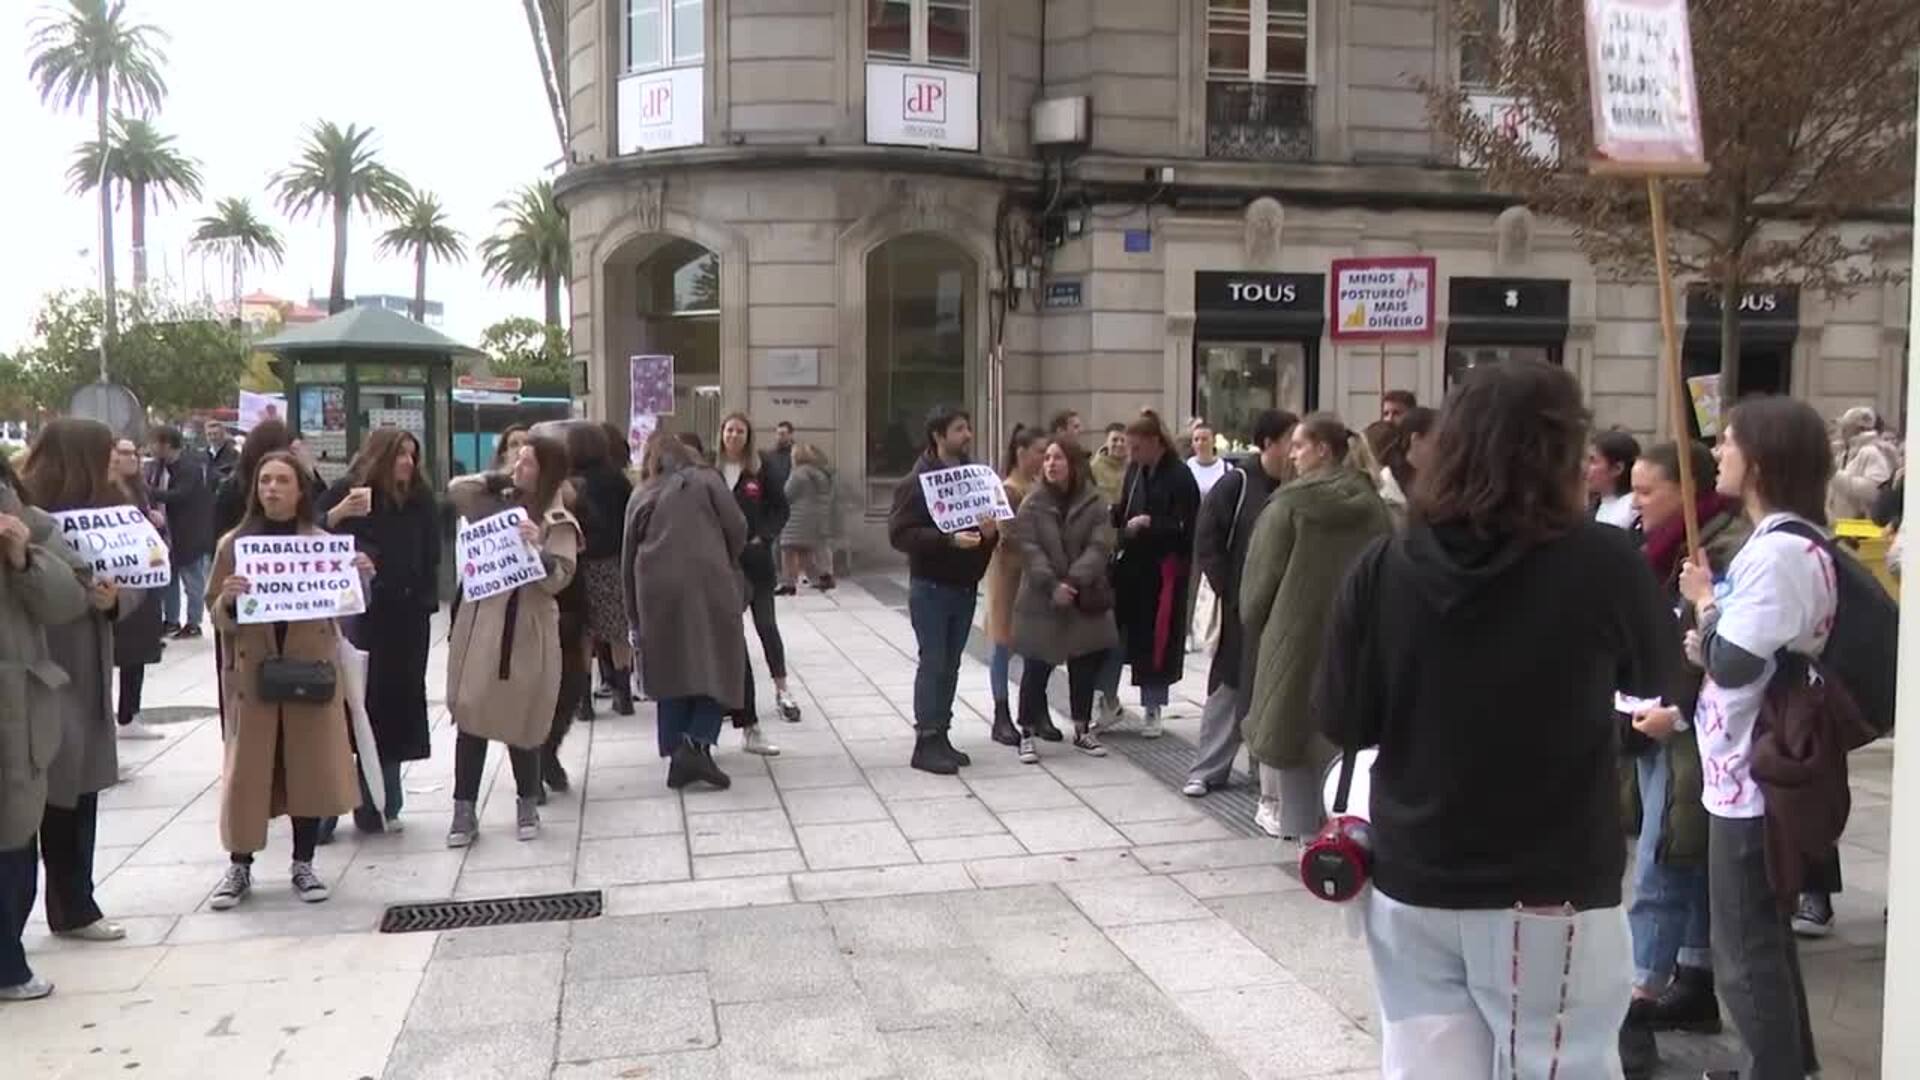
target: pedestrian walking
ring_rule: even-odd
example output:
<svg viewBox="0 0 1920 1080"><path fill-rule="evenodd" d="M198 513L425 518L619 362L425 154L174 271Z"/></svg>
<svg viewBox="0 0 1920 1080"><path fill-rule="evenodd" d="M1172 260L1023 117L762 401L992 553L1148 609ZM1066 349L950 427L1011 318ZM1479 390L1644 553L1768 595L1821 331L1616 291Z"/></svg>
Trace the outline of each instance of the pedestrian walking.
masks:
<svg viewBox="0 0 1920 1080"><path fill-rule="evenodd" d="M1750 764L1762 703L1783 651L1804 657L1821 655L1838 607L1835 569L1826 549L1795 530L1825 528L1825 502L1834 462L1824 423L1810 406L1794 398L1763 398L1742 402L1729 413L1717 450L1716 490L1740 500L1754 533L1723 572L1706 557L1682 567L1679 590L1698 613L1699 629L1687 635L1687 656L1708 675L1692 720L1704 771L1703 803L1709 815L1708 872L1712 949L1717 989L1744 1045L1740 1080L1776 1080L1820 1073L1790 917L1777 900L1774 875L1798 878L1804 868L1773 865L1766 839L1776 826Z"/></svg>
<svg viewBox="0 0 1920 1080"><path fill-rule="evenodd" d="M47 882L45 904L48 926L54 933L88 941L115 941L126 937L124 927L103 917L94 897L94 867L99 793L118 782L117 729L112 705L113 625L137 605L137 594L93 575L90 565L82 563L83 582L89 589L89 611L80 618L46 628L51 661L66 675L66 684L53 695L52 706L62 731L48 766L48 794L39 838ZM108 426L90 419L62 418L46 424L29 448L17 474L25 501L48 514L124 504L124 497L112 479L113 436Z"/></svg>
<svg viewBox="0 0 1920 1080"><path fill-rule="evenodd" d="M1703 777L1697 741L1687 730L1702 687L1703 672L1692 664L1682 664L1672 687L1656 707L1638 710L1622 733L1626 757L1622 783L1635 850L1633 899L1628 911L1635 967L1633 995L1621 1039L1622 1063L1629 1078L1650 1076L1659 1062L1654 1032L1672 1029L1716 1034L1721 1026L1711 962L1708 882L1706 865L1708 818L1701 800ZM1696 617L1679 595L1679 571L1687 550L1679 462L1682 445L1692 457L1692 475L1704 482L1716 471L1711 453L1702 444L1665 442L1646 450L1633 465L1631 486L1644 540L1641 551L1669 607L1681 611L1681 629L1692 628ZM1700 541L1712 565L1728 566L1752 530L1738 501L1708 487L1695 498Z"/></svg>
<svg viewBox="0 0 1920 1080"><path fill-rule="evenodd" d="M1073 747L1095 758L1107 754L1092 728L1094 691L1108 652L1119 644L1113 613L1114 593L1107 569L1116 543L1107 507L1091 480L1087 455L1070 436L1060 435L1044 443L1040 483L1030 488L1016 516L1008 545L1019 559L1020 579L1012 614L1012 646L1022 659L1018 752L1023 763L1038 763L1038 739L1058 742L1063 738L1049 716L1047 689L1053 670L1064 665L1068 670L1070 718L1074 727Z"/></svg>
<svg viewBox="0 0 1920 1080"><path fill-rule="evenodd" d="M177 580L162 589L128 590L131 605L113 628L113 657L119 683L115 706L118 738L139 741L163 739L161 731L146 724L140 715L147 667L162 660L163 606L177 584ZM131 439L116 440L113 461L114 482L124 503L138 507L166 540L169 536L164 515L153 506L145 485L138 447ZM200 607L204 597L195 597L195 607Z"/></svg>
<svg viewBox="0 0 1920 1080"><path fill-rule="evenodd" d="M1672 686L1678 635L1671 613L1626 534L1591 522L1579 483L1588 429L1579 386L1565 369L1536 362L1508 362L1465 372L1443 413L1431 463L1417 481L1407 529L1370 544L1341 583L1311 704L1315 726L1346 753L1377 746L1370 787L1373 890L1361 901L1382 1019L1382 1074L1390 1080L1430 1077L1438 1061L1457 1076L1619 1077L1618 1037L1632 981L1627 921L1620 902L1623 877L1615 693L1657 698Z"/></svg>
<svg viewBox="0 0 1920 1080"><path fill-rule="evenodd" d="M480 600L456 604L447 662L447 704L456 728L453 817L446 845L465 848L478 838L478 796L490 741L505 743L516 791L516 835L524 841L536 838L540 824L538 805L543 792L540 755L551 731L561 692L563 653L558 596L574 579L582 543L579 522L562 506L561 491L570 470L566 448L553 437L534 435L521 447L510 471L459 477L451 483L448 496L462 516L472 523L516 507L528 515L518 528L521 539L539 552L546 576Z"/></svg>
<svg viewBox="0 0 1920 1080"><path fill-rule="evenodd" d="M63 540L58 526L47 514L23 502L21 485L5 457L0 455L0 654L9 660L0 666L0 1002L34 1000L51 994L54 984L32 972L21 942L35 904L40 858L38 838L48 811L50 773L45 753L59 750L64 716L58 702L62 677L49 644L49 630L89 618L89 591L83 583L85 563ZM49 891L57 887L50 874Z"/></svg>
<svg viewBox="0 0 1920 1080"><path fill-rule="evenodd" d="M606 549L593 544L596 553L587 570L589 617L593 654L599 668L602 690L583 699L580 715L583 720L592 720L592 699L603 696L614 702L614 711L620 715L633 715L633 658L629 642L631 637L620 592L620 539L626 508L632 493L632 452L627 433L619 424L603 423L607 450L603 465L595 471L587 499L595 508L595 515L611 523L615 534L611 554L598 554Z"/></svg>
<svg viewBox="0 0 1920 1080"><path fill-rule="evenodd" d="M1290 460L1297 478L1273 493L1260 513L1250 537L1240 588L1240 607L1251 667L1242 737L1259 770L1260 794L1254 823L1269 835L1290 840L1311 836L1320 826L1323 771L1336 752L1315 730L1308 707L1312 679L1320 664L1327 616L1348 567L1368 544L1392 530L1390 515L1376 491L1370 469L1357 462L1359 437L1332 414L1318 413L1301 420L1290 436Z"/></svg>
<svg viewBox="0 0 1920 1080"><path fill-rule="evenodd" d="M354 536L357 550L368 554L379 569L368 590L366 612L343 621L343 629L353 646L367 654L366 712L376 745L377 752L385 787L384 804L376 805L362 775L360 805L354 810L354 823L361 832L401 831L404 800L401 765L431 757L425 672L432 644L431 619L438 609L441 556L440 510L421 469L421 448L414 435L403 430L388 428L370 432L344 477L328 488L315 506L330 532Z"/></svg>
<svg viewBox="0 0 1920 1080"><path fill-rule="evenodd" d="M199 453L185 447L181 431L165 425L154 430L149 441L153 460L146 468L146 485L151 500L161 511L167 526L172 583L162 590L162 620L168 632L177 639L201 637L207 572L217 536L215 530L213 470ZM225 430L217 424L209 424L209 429ZM232 443L223 444L232 455Z"/></svg>
<svg viewBox="0 0 1920 1080"><path fill-rule="evenodd" d="M1143 713L1141 736L1156 739L1163 732L1163 712L1170 699L1170 687L1182 677L1188 618L1188 597L1200 494L1192 473L1174 452L1172 441L1156 412L1144 410L1125 430L1128 460L1120 498L1111 508L1111 521L1118 533L1113 575L1120 647L1109 654L1100 683L1105 703L1097 708L1101 726L1111 728L1121 723L1118 687L1123 662L1131 668L1133 684L1139 688Z"/></svg>
<svg viewBox="0 0 1920 1080"><path fill-rule="evenodd" d="M1240 692L1246 678L1246 639L1240 609L1240 589L1248 548L1256 524L1269 496L1292 479L1291 434L1299 419L1292 412L1267 409L1253 418L1250 434L1257 452L1227 474L1203 499L1196 526L1196 570L1207 579L1220 601L1220 634L1209 671L1207 700L1203 708L1200 738L1182 793L1198 798L1226 785L1241 747L1241 702L1251 697Z"/></svg>
<svg viewBox="0 0 1920 1080"><path fill-rule="evenodd" d="M748 539L740 556L754 629L759 638L776 694L776 706L783 720L796 723L802 715L789 687L784 643L778 628L774 592L777 585L773 548L789 515L783 481L778 488L767 478L765 457L755 448L751 419L738 411L723 418L714 462L747 521ZM760 729L750 660L743 702L733 716L734 726L743 730L745 751L769 757L780 753Z"/></svg>
<svg viewBox="0 0 1920 1080"><path fill-rule="evenodd" d="M986 579L988 637L992 646L989 668L989 681L995 709L991 735L994 741L1010 746L1019 745L1021 735L1013 720L1009 691L1016 599L1023 573L1023 553L1012 544L997 545L991 558ZM1039 430L1018 424L1011 435L1002 466L1003 487L1010 506L1017 512L1027 494L1039 483L1042 459L1047 441ZM1052 741L1058 741L1062 736L1050 723L1041 733Z"/></svg>
<svg viewBox="0 0 1920 1080"><path fill-rule="evenodd" d="M722 477L677 437L660 430L649 439L639 483L626 513L622 558L622 592L645 693L657 703L657 751L669 761L667 785L675 790L697 781L722 790L732 782L712 757L725 711L742 706L747 677L740 616L747 603L740 561L749 536L746 518Z"/></svg>
<svg viewBox="0 0 1920 1080"><path fill-rule="evenodd" d="M834 476L824 453L813 443L800 443L791 448L791 468L783 489L791 511L780 535L779 545L782 561L782 580L776 594L794 596L803 577L822 592L834 588L833 563L834 520L836 491Z"/></svg>
<svg viewBox="0 0 1920 1080"><path fill-rule="evenodd" d="M1189 598L1189 652L1208 653L1217 647L1220 631L1220 601L1203 574L1193 580ZM1187 458L1187 466L1193 474L1202 503L1210 490L1229 472L1233 465L1217 452L1217 437L1213 428L1202 419L1196 419L1190 433L1191 456Z"/></svg>
<svg viewBox="0 0 1920 1080"><path fill-rule="evenodd" d="M202 435L206 448L204 456L208 472L208 485L210 490L215 489L235 471L240 454L226 425L219 420L209 419L203 422Z"/></svg>
<svg viewBox="0 0 1920 1080"><path fill-rule="evenodd" d="M236 606L253 584L235 571L234 541L247 536L310 536L321 533L304 469L290 451L274 451L235 468L252 467L253 488L242 522L219 542L207 598L223 649L224 741L220 837L230 863L208 902L214 910L231 910L251 892L254 855L265 847L269 820L283 814L291 818L293 838L290 883L296 898L308 903L326 901L331 891L313 867L323 819L347 813L360 803L344 702L337 678L326 701L291 701L267 690L268 672L285 664L334 666L342 637L335 619L240 624ZM363 551L353 560L365 585L373 575L373 563Z"/></svg>
<svg viewBox="0 0 1920 1080"><path fill-rule="evenodd" d="M1631 485L1632 467L1640 452L1640 444L1630 435L1620 430L1597 433L1587 454L1585 466L1585 483L1595 519L1613 527L1632 530L1636 523Z"/></svg>
<svg viewBox="0 0 1920 1080"><path fill-rule="evenodd" d="M972 623L979 585L999 540L999 523L988 513L974 527L946 534L933 522L921 477L927 473L969 464L974 435L969 413L953 405L939 405L930 412L925 428L925 447L909 475L895 487L888 522L890 545L907 556L909 573L909 614L918 650L913 705L916 739L910 765L922 771L950 776L971 763L971 757L951 744L950 729L959 671Z"/></svg>

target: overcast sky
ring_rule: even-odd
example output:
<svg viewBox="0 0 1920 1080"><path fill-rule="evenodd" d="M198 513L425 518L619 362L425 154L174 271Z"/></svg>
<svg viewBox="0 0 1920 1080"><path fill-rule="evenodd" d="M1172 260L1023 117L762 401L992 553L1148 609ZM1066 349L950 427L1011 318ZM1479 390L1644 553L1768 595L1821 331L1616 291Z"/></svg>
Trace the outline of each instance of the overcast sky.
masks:
<svg viewBox="0 0 1920 1080"><path fill-rule="evenodd" d="M560 153L520 2L503 0L129 0L132 15L165 31L167 97L153 121L201 166L205 198L149 213L150 277L171 278L184 295L230 296L230 280L217 260L187 250L193 223L219 197L243 196L282 233L288 252L283 267L249 273L245 286L296 300L327 292L331 262L331 232L322 215L289 222L268 195L267 178L295 156L306 126L319 119L373 126L382 160L415 185L438 194L470 248L495 228L497 204L518 185L545 175ZM0 113L9 163L0 173L7 257L0 260L0 351L26 343L41 296L60 287L96 285L97 199L68 193L66 175L76 145L93 137L92 114L61 113L41 103L28 75L30 22L50 7L48 0L0 0ZM540 315L538 292L493 288L471 256L465 264L428 267L428 296L446 303L446 332L472 343L487 324L509 315ZM377 255L374 240L384 226L356 216L350 235L347 292L413 294L412 261ZM125 207L115 221L116 276L124 289L132 272Z"/></svg>

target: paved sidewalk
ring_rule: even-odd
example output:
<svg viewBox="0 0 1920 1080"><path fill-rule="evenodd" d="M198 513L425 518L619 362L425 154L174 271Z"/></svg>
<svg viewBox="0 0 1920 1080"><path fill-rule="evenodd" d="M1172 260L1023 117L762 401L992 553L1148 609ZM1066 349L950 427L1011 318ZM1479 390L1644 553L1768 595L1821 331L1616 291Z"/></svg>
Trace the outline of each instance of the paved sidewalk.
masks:
<svg viewBox="0 0 1920 1080"><path fill-rule="evenodd" d="M957 778L908 770L913 638L891 582L781 602L781 620L804 721L766 724L784 754L770 761L744 756L730 731L718 759L736 780L728 793L667 791L649 712L575 727L564 753L576 787L549 804L537 842L512 838L512 786L494 753L479 844L464 852L443 848L450 812L451 731L436 704L433 760L408 767L405 833L361 838L347 822L317 861L334 894L325 905L301 906L286 889L287 827L279 823L256 867L256 892L239 911L214 913L204 904L225 863L216 836L219 758L210 644L176 643L147 679L152 710L207 709L157 743L122 743L127 781L103 795L98 872L102 907L130 927L128 942L102 947L49 939L40 921L28 929L31 960L60 990L46 1002L0 1008L0 1077L430 1078L1079 1077L1375 1077L1369 965L1339 912L1300 889L1283 846L1222 823L1121 753L1095 760L1051 744L1037 769L988 741L986 668L968 660L954 738L977 762ZM1838 933L1806 955L1829 1078L1877 1076L1890 747L1856 756L1856 799ZM373 932L385 905L400 901L525 895L574 888L605 890L606 917L570 924L394 935ZM1193 737L1205 671L1197 664L1177 697L1169 738ZM1683 1038L1665 1046L1678 1063L1663 1076L1697 1075L1715 1042ZM436 649L428 683L437 700L445 656Z"/></svg>

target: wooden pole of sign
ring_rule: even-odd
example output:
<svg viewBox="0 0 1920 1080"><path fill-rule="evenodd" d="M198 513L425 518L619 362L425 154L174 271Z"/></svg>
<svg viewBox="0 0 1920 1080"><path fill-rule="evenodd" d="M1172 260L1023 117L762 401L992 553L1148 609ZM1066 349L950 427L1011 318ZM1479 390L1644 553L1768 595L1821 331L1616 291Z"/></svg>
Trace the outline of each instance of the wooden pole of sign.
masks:
<svg viewBox="0 0 1920 1080"><path fill-rule="evenodd" d="M1688 556L1697 561L1700 549L1695 477L1693 473L1687 413L1688 395L1679 360L1676 305L1668 249L1668 237L1662 181L1658 175L1647 178L1652 233L1657 270L1662 338L1662 376L1669 388L1673 437L1679 449L1677 460Z"/></svg>
<svg viewBox="0 0 1920 1080"><path fill-rule="evenodd" d="M1386 340L1382 339L1379 344L1378 365L1378 380L1379 398L1383 401L1389 389L1387 382L1387 345ZM1376 411L1380 408L1380 403L1376 402Z"/></svg>

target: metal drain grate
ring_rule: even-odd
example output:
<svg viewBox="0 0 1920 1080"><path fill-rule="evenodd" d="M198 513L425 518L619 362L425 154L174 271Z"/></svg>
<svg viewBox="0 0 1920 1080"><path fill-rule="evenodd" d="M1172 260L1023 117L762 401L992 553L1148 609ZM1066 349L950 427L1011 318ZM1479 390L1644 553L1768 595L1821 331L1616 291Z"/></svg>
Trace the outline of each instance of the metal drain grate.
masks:
<svg viewBox="0 0 1920 1080"><path fill-rule="evenodd" d="M1175 791L1183 786L1196 752L1195 744L1170 732L1158 739L1148 740L1122 731L1101 735L1101 740L1110 752L1126 758ZM1236 770L1231 774L1229 787L1215 790L1203 798L1191 800L1196 807L1236 834L1243 836L1263 836L1253 823L1258 801L1257 784L1247 773Z"/></svg>
<svg viewBox="0 0 1920 1080"><path fill-rule="evenodd" d="M603 893L597 890L533 896L393 905L386 910L379 928L380 933L405 933L589 919L603 915Z"/></svg>

